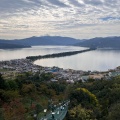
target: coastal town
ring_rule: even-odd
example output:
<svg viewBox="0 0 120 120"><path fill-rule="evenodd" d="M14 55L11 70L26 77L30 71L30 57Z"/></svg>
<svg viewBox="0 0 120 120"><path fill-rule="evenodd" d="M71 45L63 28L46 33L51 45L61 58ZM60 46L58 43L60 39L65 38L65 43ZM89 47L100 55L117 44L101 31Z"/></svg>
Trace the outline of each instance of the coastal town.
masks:
<svg viewBox="0 0 120 120"><path fill-rule="evenodd" d="M102 71L86 71L78 70L66 69L60 68L53 66L55 67L44 67L36 65L30 60L28 59L14 59L16 60L5 61L1 61L0 64L0 72L3 76L7 76L8 78L25 72L32 72L30 73L34 74L38 73L39 75L39 76L43 73L50 73L54 75L54 78L53 78L48 81L54 82L61 81L59 80L64 80L68 83L76 83L74 82L78 81L84 82L91 79L97 80L106 79L110 80L112 77L116 77L116 76L120 75L120 67L117 67L117 68L106 71L100 72Z"/></svg>

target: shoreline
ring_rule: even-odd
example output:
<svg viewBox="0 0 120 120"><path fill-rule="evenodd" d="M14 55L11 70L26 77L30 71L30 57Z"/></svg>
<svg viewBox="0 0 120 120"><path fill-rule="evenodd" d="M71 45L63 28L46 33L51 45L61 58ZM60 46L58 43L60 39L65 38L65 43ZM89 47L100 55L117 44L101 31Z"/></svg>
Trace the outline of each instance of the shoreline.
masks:
<svg viewBox="0 0 120 120"><path fill-rule="evenodd" d="M13 63L11 62L15 63L14 62L18 64L20 62L21 64L23 60L25 63L24 62L25 66L28 64L32 64L30 65L36 66L40 68L54 68L55 67L61 69L68 70L81 71L85 71L85 72L89 71L94 72L94 71L99 72L104 72L113 71L118 68L120 69L120 66L118 66L114 68L109 69L104 71L102 69L101 71L97 70L80 70L82 69L77 70L69 68L64 69L66 68L61 68L57 66L50 66L52 67L48 66L43 66L35 64L33 63L35 62L29 59L23 58L19 59L6 60L0 61L0 68L1 66L1 62L3 65L3 63L7 64L8 63ZM20 69L22 66L18 65ZM8 68L9 68L9 67L8 66ZM12 67L11 66L11 68L12 68Z"/></svg>

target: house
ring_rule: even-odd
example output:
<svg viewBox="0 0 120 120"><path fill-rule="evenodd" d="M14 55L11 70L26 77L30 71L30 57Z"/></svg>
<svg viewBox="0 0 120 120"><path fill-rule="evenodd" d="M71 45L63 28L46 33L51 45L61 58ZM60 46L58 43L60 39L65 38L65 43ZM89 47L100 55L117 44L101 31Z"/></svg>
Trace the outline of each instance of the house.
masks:
<svg viewBox="0 0 120 120"><path fill-rule="evenodd" d="M72 80L66 80L67 83L74 83L74 81Z"/></svg>
<svg viewBox="0 0 120 120"><path fill-rule="evenodd" d="M86 76L82 76L81 78L82 82L84 82L88 80L89 78L89 76L87 74Z"/></svg>

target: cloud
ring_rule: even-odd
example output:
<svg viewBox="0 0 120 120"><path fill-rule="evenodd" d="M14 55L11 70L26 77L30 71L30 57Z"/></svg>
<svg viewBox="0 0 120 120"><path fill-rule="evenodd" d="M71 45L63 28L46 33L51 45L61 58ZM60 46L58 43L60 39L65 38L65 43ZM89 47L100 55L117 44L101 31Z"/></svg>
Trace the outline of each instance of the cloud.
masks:
<svg viewBox="0 0 120 120"><path fill-rule="evenodd" d="M89 4L97 6L98 5L102 5L103 3L103 1L101 0L84 0L85 5L86 4Z"/></svg>
<svg viewBox="0 0 120 120"><path fill-rule="evenodd" d="M56 5L62 7L67 7L67 5L62 2L58 0L47 0L48 2L54 5Z"/></svg>
<svg viewBox="0 0 120 120"><path fill-rule="evenodd" d="M69 0L70 4L72 4L74 6L79 7L83 7L84 5L82 1L73 0Z"/></svg>
<svg viewBox="0 0 120 120"><path fill-rule="evenodd" d="M113 35L120 35L119 30L120 32L120 26L119 29L120 23L120 0L0 0L0 36L2 38L9 38L7 39L13 38L24 37L37 36L46 34L59 35L70 36L80 38L85 38L89 37ZM97 34L96 32L97 29Z"/></svg>
<svg viewBox="0 0 120 120"><path fill-rule="evenodd" d="M120 20L120 17L112 17L108 16L110 17L99 18L104 21L113 20Z"/></svg>

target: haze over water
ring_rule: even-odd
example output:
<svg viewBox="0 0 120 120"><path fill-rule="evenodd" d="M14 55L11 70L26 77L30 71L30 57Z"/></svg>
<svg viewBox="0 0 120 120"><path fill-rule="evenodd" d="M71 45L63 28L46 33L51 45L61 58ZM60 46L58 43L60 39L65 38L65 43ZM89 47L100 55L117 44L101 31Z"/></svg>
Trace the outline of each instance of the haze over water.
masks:
<svg viewBox="0 0 120 120"><path fill-rule="evenodd" d="M120 66L120 51L118 50L94 50L96 51L92 51L78 54L71 56L61 57L57 58L53 58L37 60L34 63L41 66L46 66L48 67L57 66L61 68L67 69L84 70L92 70L105 71L109 69L113 69L118 66ZM4 60L19 59L24 58L28 56L44 55L47 54L57 53L70 51L74 51L86 49L86 48L79 47L67 46L35 46L31 48L18 49L8 50L0 50L0 61Z"/></svg>

